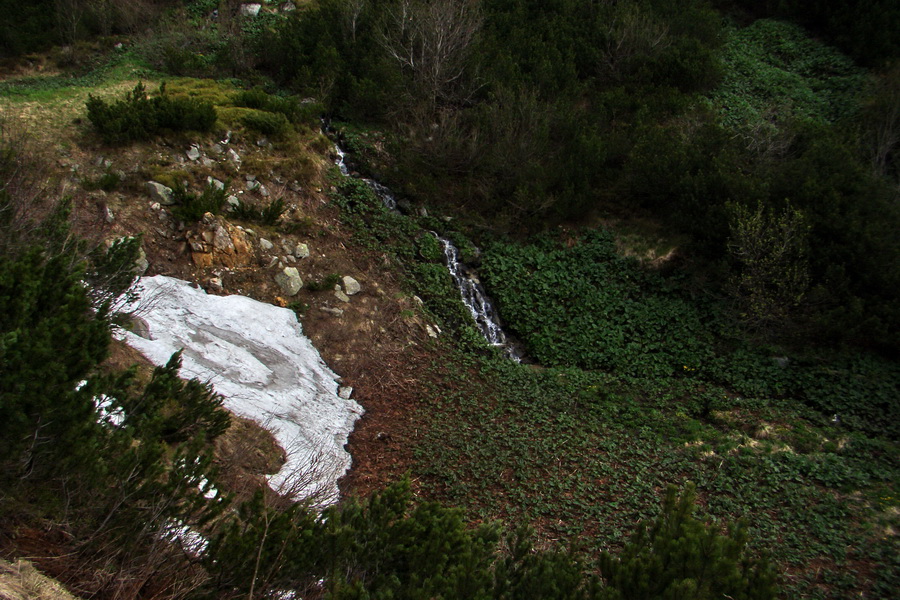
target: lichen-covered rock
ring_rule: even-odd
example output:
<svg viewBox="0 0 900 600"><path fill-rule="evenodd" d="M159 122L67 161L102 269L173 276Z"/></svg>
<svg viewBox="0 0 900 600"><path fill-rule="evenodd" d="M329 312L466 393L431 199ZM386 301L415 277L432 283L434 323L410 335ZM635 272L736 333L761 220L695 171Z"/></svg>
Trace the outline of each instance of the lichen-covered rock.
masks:
<svg viewBox="0 0 900 600"><path fill-rule="evenodd" d="M355 295L361 291L361 287L358 281L352 277L348 276L344 276L342 279L343 284L344 292L349 296Z"/></svg>
<svg viewBox="0 0 900 600"><path fill-rule="evenodd" d="M295 267L284 267L275 277L275 281L286 296L294 296L302 289L303 283L298 271Z"/></svg>
<svg viewBox="0 0 900 600"><path fill-rule="evenodd" d="M161 205L165 206L169 206L175 203L173 196L173 190L165 185L150 180L146 185L152 201L157 202Z"/></svg>

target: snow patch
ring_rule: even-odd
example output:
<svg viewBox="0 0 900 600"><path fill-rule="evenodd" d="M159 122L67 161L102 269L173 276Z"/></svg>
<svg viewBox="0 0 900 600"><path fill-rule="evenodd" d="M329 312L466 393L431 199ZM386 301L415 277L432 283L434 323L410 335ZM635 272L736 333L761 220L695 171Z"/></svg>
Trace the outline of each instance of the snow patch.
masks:
<svg viewBox="0 0 900 600"><path fill-rule="evenodd" d="M138 300L127 309L138 313L150 329L146 338L124 330L118 335L157 366L166 364L174 352L183 349L182 376L210 382L223 397L225 406L236 415L252 419L272 432L287 454L287 462L270 480L271 486L298 499L309 499L320 507L338 500L337 480L350 468L351 458L344 448L355 423L364 410L357 402L338 396L337 375L329 369L302 330L294 312L240 296L212 296L184 281L162 276L141 279Z"/></svg>

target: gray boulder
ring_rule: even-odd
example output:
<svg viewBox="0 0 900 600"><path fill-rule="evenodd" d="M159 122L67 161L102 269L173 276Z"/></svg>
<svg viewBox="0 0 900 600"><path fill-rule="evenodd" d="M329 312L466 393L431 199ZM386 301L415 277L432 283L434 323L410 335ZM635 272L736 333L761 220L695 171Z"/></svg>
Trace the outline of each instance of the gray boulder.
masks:
<svg viewBox="0 0 900 600"><path fill-rule="evenodd" d="M348 276L344 276L342 279L344 290L345 293L349 296L355 295L361 291L361 287L358 281L352 277Z"/></svg>
<svg viewBox="0 0 900 600"><path fill-rule="evenodd" d="M171 188L157 182L151 181L146 184L151 198L154 202L158 202L160 205L169 206L174 204L173 191Z"/></svg>
<svg viewBox="0 0 900 600"><path fill-rule="evenodd" d="M293 267L285 267L275 276L275 280L284 294L288 296L296 295L302 288L303 284L302 280L297 269Z"/></svg>

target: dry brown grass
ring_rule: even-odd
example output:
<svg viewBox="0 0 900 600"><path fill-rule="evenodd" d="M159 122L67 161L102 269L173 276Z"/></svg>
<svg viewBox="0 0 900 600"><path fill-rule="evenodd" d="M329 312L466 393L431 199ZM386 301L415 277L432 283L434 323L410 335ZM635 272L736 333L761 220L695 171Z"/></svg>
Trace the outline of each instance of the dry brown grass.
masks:
<svg viewBox="0 0 900 600"><path fill-rule="evenodd" d="M71 594L57 581L41 574L29 561L19 560L13 563L0 559L0 599L7 600L76 600L76 597Z"/></svg>

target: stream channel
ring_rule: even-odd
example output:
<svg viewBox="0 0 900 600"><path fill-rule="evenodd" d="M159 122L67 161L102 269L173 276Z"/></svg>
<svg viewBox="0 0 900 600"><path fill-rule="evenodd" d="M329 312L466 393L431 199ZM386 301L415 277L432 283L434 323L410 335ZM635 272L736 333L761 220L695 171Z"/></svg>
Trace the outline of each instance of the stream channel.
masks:
<svg viewBox="0 0 900 600"><path fill-rule="evenodd" d="M502 329L496 310L479 280L475 270L461 261L459 251L450 240L432 232L440 242L444 256L444 262L460 293L462 301L471 314L480 332L489 344L501 349L506 357L520 363L522 359L521 353ZM359 178L366 183L381 200L386 208L401 215L395 196L389 188L371 178ZM345 161L346 152L335 142L336 165L344 176L354 177Z"/></svg>

